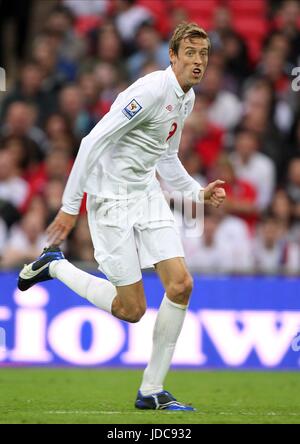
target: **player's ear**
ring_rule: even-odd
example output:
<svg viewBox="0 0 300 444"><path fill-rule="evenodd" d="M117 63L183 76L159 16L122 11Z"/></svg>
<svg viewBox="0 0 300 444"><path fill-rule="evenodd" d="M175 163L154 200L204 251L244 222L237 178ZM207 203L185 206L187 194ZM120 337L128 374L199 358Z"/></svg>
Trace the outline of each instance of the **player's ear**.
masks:
<svg viewBox="0 0 300 444"><path fill-rule="evenodd" d="M173 49L170 48L169 50L169 54L170 60L171 65L174 65L174 63L177 57Z"/></svg>

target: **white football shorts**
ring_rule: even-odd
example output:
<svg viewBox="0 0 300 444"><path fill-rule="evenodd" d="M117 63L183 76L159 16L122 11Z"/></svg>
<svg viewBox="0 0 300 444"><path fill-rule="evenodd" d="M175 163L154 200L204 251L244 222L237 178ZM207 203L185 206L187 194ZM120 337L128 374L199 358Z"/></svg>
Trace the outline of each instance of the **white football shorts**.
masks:
<svg viewBox="0 0 300 444"><path fill-rule="evenodd" d="M103 272L112 284L116 286L123 286L135 283L142 279L141 269L150 268L161 261L176 257L184 257L184 252L179 233L174 217L162 192L157 192L150 194L143 194L142 198L126 199L102 198L88 194L87 205L89 227L95 251L95 258L99 265L99 270Z"/></svg>

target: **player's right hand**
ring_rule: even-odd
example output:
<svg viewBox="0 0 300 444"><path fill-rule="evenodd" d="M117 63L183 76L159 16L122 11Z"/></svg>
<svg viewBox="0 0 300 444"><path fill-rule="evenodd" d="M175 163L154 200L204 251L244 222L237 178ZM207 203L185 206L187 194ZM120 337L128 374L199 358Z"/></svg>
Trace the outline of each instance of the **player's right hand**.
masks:
<svg viewBox="0 0 300 444"><path fill-rule="evenodd" d="M71 215L64 212L60 210L54 220L49 226L46 231L47 235L47 238L49 245L59 245L66 239L70 232L74 227L76 223L78 215Z"/></svg>

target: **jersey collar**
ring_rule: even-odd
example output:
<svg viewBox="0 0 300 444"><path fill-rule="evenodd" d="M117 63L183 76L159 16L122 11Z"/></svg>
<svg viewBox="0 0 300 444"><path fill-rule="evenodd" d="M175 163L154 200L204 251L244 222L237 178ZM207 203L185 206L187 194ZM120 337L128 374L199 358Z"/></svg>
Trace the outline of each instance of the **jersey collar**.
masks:
<svg viewBox="0 0 300 444"><path fill-rule="evenodd" d="M169 66L166 70L166 71L171 82L174 88L175 92L178 97L182 97L186 95L185 94L180 85L175 75L171 66Z"/></svg>

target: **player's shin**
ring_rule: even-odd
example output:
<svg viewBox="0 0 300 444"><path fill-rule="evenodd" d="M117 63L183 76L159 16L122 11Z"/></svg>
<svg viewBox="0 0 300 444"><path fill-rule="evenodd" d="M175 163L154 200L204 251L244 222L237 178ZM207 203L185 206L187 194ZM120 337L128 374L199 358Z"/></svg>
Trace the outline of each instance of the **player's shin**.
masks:
<svg viewBox="0 0 300 444"><path fill-rule="evenodd" d="M110 313L113 301L117 294L117 291L115 286L107 280L96 277L79 269L66 260L62 260L58 261L53 261L50 265L50 272L51 276L57 278L76 293L90 302L97 307Z"/></svg>
<svg viewBox="0 0 300 444"><path fill-rule="evenodd" d="M159 309L154 329L153 338L153 344L151 357L148 365L144 372L142 384L140 390L143 396L146 396L163 391L164 380L169 369L175 348L177 340L182 329L183 323L185 318L187 306L174 303L165 295Z"/></svg>

